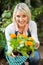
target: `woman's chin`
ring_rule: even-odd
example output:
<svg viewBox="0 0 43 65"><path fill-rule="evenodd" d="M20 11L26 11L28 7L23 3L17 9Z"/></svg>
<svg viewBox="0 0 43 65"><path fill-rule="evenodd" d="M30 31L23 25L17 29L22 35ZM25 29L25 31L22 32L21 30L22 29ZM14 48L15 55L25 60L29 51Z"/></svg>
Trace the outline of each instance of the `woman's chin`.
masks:
<svg viewBox="0 0 43 65"><path fill-rule="evenodd" d="M21 24L23 25L19 25L20 27L24 27L26 25Z"/></svg>
<svg viewBox="0 0 43 65"><path fill-rule="evenodd" d="M24 27L25 25L23 22L22 24L17 24L21 27Z"/></svg>

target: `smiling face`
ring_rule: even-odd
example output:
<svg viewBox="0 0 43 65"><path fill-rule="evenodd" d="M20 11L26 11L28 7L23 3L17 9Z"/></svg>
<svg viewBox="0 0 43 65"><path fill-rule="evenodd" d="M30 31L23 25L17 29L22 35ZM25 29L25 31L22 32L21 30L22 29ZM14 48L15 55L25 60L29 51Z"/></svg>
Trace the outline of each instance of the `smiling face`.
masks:
<svg viewBox="0 0 43 65"><path fill-rule="evenodd" d="M27 24L28 20L28 19L27 15L20 11L17 11L16 16L16 22L18 26L23 27Z"/></svg>

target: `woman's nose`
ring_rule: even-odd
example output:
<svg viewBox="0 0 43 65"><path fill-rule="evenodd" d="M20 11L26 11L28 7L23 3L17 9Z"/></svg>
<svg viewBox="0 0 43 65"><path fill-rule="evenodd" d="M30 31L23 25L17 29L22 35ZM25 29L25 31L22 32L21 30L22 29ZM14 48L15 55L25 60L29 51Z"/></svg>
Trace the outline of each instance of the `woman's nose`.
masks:
<svg viewBox="0 0 43 65"><path fill-rule="evenodd" d="M23 21L23 19L24 18L20 17L20 21Z"/></svg>

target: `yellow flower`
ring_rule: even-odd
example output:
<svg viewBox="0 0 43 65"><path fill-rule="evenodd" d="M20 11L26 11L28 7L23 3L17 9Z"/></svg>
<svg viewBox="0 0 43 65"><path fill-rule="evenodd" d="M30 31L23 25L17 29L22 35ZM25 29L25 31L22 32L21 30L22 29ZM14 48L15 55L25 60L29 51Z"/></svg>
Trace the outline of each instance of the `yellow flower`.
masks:
<svg viewBox="0 0 43 65"><path fill-rule="evenodd" d="M11 33L10 38L16 38L17 37L16 34L12 34Z"/></svg>
<svg viewBox="0 0 43 65"><path fill-rule="evenodd" d="M21 36L24 38L27 38L27 35L22 34L18 34L18 37Z"/></svg>
<svg viewBox="0 0 43 65"><path fill-rule="evenodd" d="M26 43L25 41L25 45L32 46L33 45L31 41L27 41Z"/></svg>
<svg viewBox="0 0 43 65"><path fill-rule="evenodd" d="M27 36L25 35L22 36L25 38L27 38Z"/></svg>
<svg viewBox="0 0 43 65"><path fill-rule="evenodd" d="M31 37L28 38L31 40L33 40L33 38Z"/></svg>
<svg viewBox="0 0 43 65"><path fill-rule="evenodd" d="M23 35L24 34L19 34L17 35L18 37Z"/></svg>

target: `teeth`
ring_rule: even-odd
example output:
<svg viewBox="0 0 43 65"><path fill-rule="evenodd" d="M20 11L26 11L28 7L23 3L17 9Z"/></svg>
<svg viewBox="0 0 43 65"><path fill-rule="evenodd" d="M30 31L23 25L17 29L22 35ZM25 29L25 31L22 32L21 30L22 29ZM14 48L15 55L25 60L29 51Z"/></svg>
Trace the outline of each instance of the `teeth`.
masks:
<svg viewBox="0 0 43 65"><path fill-rule="evenodd" d="M23 24L25 22L20 22L19 20L19 23Z"/></svg>

